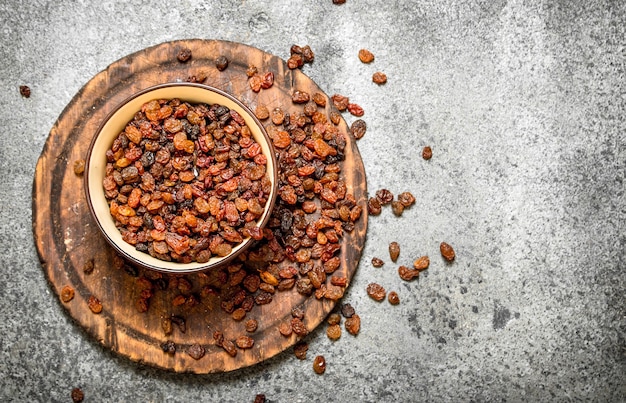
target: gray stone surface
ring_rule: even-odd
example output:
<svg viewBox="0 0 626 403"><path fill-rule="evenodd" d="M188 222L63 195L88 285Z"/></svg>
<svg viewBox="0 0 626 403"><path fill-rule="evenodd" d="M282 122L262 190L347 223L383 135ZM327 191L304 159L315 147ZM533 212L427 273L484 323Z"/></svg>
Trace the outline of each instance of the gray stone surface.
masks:
<svg viewBox="0 0 626 403"><path fill-rule="evenodd" d="M626 3L619 1L400 1L348 0L340 7L329 1L198 1L163 2L133 1L4 1L0 1L0 236L3 251L0 288L0 401L69 401L72 387L81 386L88 401L201 401L252 402L259 392L273 402L344 401L626 401L625 234L626 86L625 81ZM248 44L285 58L292 43L311 45L317 59L303 70L329 94L342 93L363 106L369 131L359 143L371 192L384 187L396 193L409 190L419 198L417 204L398 219L388 210L370 220L367 242L359 269L345 298L363 317L362 331L356 338L346 335L332 344L321 328L311 335L309 359L302 363L288 351L256 366L231 373L206 376L180 375L138 365L103 349L70 320L55 299L43 275L32 240L31 189L35 165L52 125L69 101L91 77L125 55L162 42L186 38L224 39ZM399 263L409 264L421 254L431 255L431 267L417 282L403 283L387 257L387 244L395 239L403 246ZM366 284L375 281L400 294L400 306L373 302L365 293ZM445 265L438 252L438 243L445 240L457 249L457 262ZM327 374L318 377L311 369L312 356L322 353L328 360ZM374 64L364 66L356 56L361 47L377 55ZM378 69L388 74L389 84L379 87L371 82L371 74ZM425 144L433 146L433 159L425 162L418 155ZM33 89L30 99L21 98L17 87L25 83ZM373 256L386 258L387 264L379 270L370 265Z"/></svg>

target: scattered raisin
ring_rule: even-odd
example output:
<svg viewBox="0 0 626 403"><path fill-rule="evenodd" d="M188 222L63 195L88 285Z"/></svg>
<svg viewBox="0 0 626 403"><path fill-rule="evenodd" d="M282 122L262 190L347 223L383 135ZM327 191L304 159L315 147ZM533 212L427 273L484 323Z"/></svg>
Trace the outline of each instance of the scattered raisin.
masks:
<svg viewBox="0 0 626 403"><path fill-rule="evenodd" d="M294 353L297 358L301 360L305 360L307 355L308 347L308 343L304 342L298 342L294 347Z"/></svg>
<svg viewBox="0 0 626 403"><path fill-rule="evenodd" d="M400 216L402 215L405 207L400 201L395 200L391 202L392 211L394 215L399 217Z"/></svg>
<svg viewBox="0 0 626 403"><path fill-rule="evenodd" d="M367 129L366 122L361 119L357 119L352 123L350 127L350 131L354 138L358 140L362 138L365 134Z"/></svg>
<svg viewBox="0 0 626 403"><path fill-rule="evenodd" d="M338 313L331 313L328 318L326 322L330 325L339 324L341 321L341 315Z"/></svg>
<svg viewBox="0 0 626 403"><path fill-rule="evenodd" d="M377 268L379 268L383 266L384 265L384 261L382 259L375 257L373 258L372 259L372 265Z"/></svg>
<svg viewBox="0 0 626 403"><path fill-rule="evenodd" d="M360 323L361 325L360 316L355 313L345 321L345 327L348 332L349 333L355 336L359 333L360 329Z"/></svg>
<svg viewBox="0 0 626 403"><path fill-rule="evenodd" d="M377 301L381 301L385 298L386 294L385 288L376 283L371 283L367 286L366 290L368 295L373 299Z"/></svg>
<svg viewBox="0 0 626 403"><path fill-rule="evenodd" d="M229 60L223 55L216 58L215 63L216 68L220 71L224 71L228 66L229 64Z"/></svg>
<svg viewBox="0 0 626 403"><path fill-rule="evenodd" d="M326 333L327 333L327 337L331 340L338 340L341 336L341 328L339 324L333 324L328 326Z"/></svg>
<svg viewBox="0 0 626 403"><path fill-rule="evenodd" d="M319 356L316 356L313 362L313 369L315 373L320 374L320 375L324 373L326 369L326 362L325 358L321 355L317 355Z"/></svg>
<svg viewBox="0 0 626 403"><path fill-rule="evenodd" d="M352 305L348 303L341 305L341 311L342 315L346 318L351 318L354 314L355 316L355 310L352 306Z"/></svg>
<svg viewBox="0 0 626 403"><path fill-rule="evenodd" d="M254 403L266 403L266 398L264 394L257 394L255 397Z"/></svg>
<svg viewBox="0 0 626 403"><path fill-rule="evenodd" d="M103 308L102 304L99 300L99 299L92 295L91 295L88 300L88 306L93 313L97 314L101 313Z"/></svg>
<svg viewBox="0 0 626 403"><path fill-rule="evenodd" d="M306 336L309 332L305 325L304 324L301 319L297 318L292 318L291 323L291 327L294 333L299 336Z"/></svg>
<svg viewBox="0 0 626 403"><path fill-rule="evenodd" d="M283 337L288 337L292 335L293 331L291 324L292 323L287 322L283 322L279 325L278 329L281 335L285 336Z"/></svg>
<svg viewBox="0 0 626 403"><path fill-rule="evenodd" d="M398 272L401 279L406 281L410 281L419 276L419 270L415 269L411 269L406 266L402 265L398 267Z"/></svg>
<svg viewBox="0 0 626 403"><path fill-rule="evenodd" d="M402 193L398 195L397 199L405 208L411 206L415 203L416 199L415 198L411 193L407 191L408 192L402 192Z"/></svg>
<svg viewBox="0 0 626 403"><path fill-rule="evenodd" d="M270 114L269 110L268 109L265 105L258 105L255 111L255 114L258 119L263 120L269 118Z"/></svg>
<svg viewBox="0 0 626 403"><path fill-rule="evenodd" d="M174 342L170 340L168 340L160 345L161 348L163 352L171 355L176 353L176 346Z"/></svg>
<svg viewBox="0 0 626 403"><path fill-rule="evenodd" d="M82 175L84 173L85 167L85 161L84 159L80 159L75 161L73 167L74 173L78 176Z"/></svg>
<svg viewBox="0 0 626 403"><path fill-rule="evenodd" d="M453 248L448 244L444 242L443 241L440 245L440 250L441 254L448 262L452 262L455 258L455 252Z"/></svg>
<svg viewBox="0 0 626 403"><path fill-rule="evenodd" d="M191 49L187 48L184 48L180 49L177 55L178 62L185 63L190 60L192 56L192 52Z"/></svg>
<svg viewBox="0 0 626 403"><path fill-rule="evenodd" d="M430 146L425 146L423 149L422 154L422 158L425 160L430 160L432 157L432 150Z"/></svg>
<svg viewBox="0 0 626 403"><path fill-rule="evenodd" d="M274 81L274 75L272 72L268 72L263 75L261 84L261 88L265 89L269 89L273 85Z"/></svg>
<svg viewBox="0 0 626 403"><path fill-rule="evenodd" d="M390 291L388 295L388 302L393 305L398 305L400 302L399 296L398 296L397 292L393 291Z"/></svg>
<svg viewBox="0 0 626 403"><path fill-rule="evenodd" d="M349 98L339 94L334 94L331 98L332 101L335 107L340 111L344 111L347 109L349 102Z"/></svg>
<svg viewBox="0 0 626 403"><path fill-rule="evenodd" d="M390 243L388 248L390 257L393 262L396 262L399 256L400 252L400 247L398 243L394 241Z"/></svg>
<svg viewBox="0 0 626 403"><path fill-rule="evenodd" d="M67 285L62 288L60 296L61 300L65 303L69 302L70 301L74 298L75 294L75 292L73 288Z"/></svg>
<svg viewBox="0 0 626 403"><path fill-rule="evenodd" d="M379 199L375 197L372 197L368 199L367 207L368 205L368 213L372 215L378 215L382 212L381 204Z"/></svg>
<svg viewBox="0 0 626 403"><path fill-rule="evenodd" d="M359 60L364 63L369 63L373 62L375 58L373 53L370 51L366 49L360 49L358 53Z"/></svg>
<svg viewBox="0 0 626 403"><path fill-rule="evenodd" d="M224 339L221 346L231 357L235 357L237 355L237 351L235 343L233 341Z"/></svg>
<svg viewBox="0 0 626 403"><path fill-rule="evenodd" d="M244 335L241 336L240 336L236 339L235 343L239 348L244 349L249 349L253 347L254 343L254 339L248 336Z"/></svg>
<svg viewBox="0 0 626 403"><path fill-rule="evenodd" d="M84 399L84 393L80 388L76 387L77 388L73 388L71 392L71 398L74 403L79 403L83 401Z"/></svg>
<svg viewBox="0 0 626 403"><path fill-rule="evenodd" d="M254 333L257 330L258 326L258 321L255 319L250 319L246 321L245 326L246 331L250 333Z"/></svg>
<svg viewBox="0 0 626 403"><path fill-rule="evenodd" d="M27 98L29 98L31 94L31 90L28 86L24 85L20 85L22 86L19 86L19 90L22 97Z"/></svg>
<svg viewBox="0 0 626 403"><path fill-rule="evenodd" d="M84 273L88 275L92 273L94 269L95 265L94 264L94 258L90 259L86 262L85 263L82 268L83 272Z"/></svg>
<svg viewBox="0 0 626 403"><path fill-rule="evenodd" d="M376 191L376 198L379 200L381 205L386 205L392 202L394 198L394 196L392 192L387 189L380 189Z"/></svg>
<svg viewBox="0 0 626 403"><path fill-rule="evenodd" d="M429 258L428 256L422 256L414 261L413 266L416 270L424 270L428 268L430 263Z"/></svg>
<svg viewBox="0 0 626 403"><path fill-rule="evenodd" d="M332 3L336 5L338 5L345 4L346 0L332 0Z"/></svg>
<svg viewBox="0 0 626 403"><path fill-rule="evenodd" d="M298 90L295 90L292 95L292 102L298 104L302 104L307 103L310 99L310 95L306 92Z"/></svg>
<svg viewBox="0 0 626 403"><path fill-rule="evenodd" d="M375 72L372 77L372 81L377 84L380 85L385 84L387 81L387 77L385 73L381 72Z"/></svg>
<svg viewBox="0 0 626 403"><path fill-rule="evenodd" d="M204 347L196 343L196 344L191 345L187 350L187 354L194 359L197 360L201 359L205 355L206 351Z"/></svg>
<svg viewBox="0 0 626 403"><path fill-rule="evenodd" d="M348 112L354 116L359 117L363 116L364 115L364 111L362 107L355 103L349 103L347 107Z"/></svg>

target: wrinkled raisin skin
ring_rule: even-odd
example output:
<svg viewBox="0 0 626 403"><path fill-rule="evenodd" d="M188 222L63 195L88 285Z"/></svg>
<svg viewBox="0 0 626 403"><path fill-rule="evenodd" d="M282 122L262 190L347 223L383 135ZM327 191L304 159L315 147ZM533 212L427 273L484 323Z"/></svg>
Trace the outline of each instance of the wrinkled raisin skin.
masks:
<svg viewBox="0 0 626 403"><path fill-rule="evenodd" d="M440 245L440 251L442 256L449 262L450 262L454 261L455 257L455 253L454 249L450 245L443 241Z"/></svg>

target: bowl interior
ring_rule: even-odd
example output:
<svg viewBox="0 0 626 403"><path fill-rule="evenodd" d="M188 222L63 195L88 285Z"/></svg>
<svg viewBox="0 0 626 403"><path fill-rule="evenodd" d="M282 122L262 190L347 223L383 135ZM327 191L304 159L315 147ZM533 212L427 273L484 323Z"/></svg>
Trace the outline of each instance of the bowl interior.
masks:
<svg viewBox="0 0 626 403"><path fill-rule="evenodd" d="M277 164L271 142L262 125L249 109L224 92L204 85L185 83L166 84L144 90L123 103L109 115L92 141L86 163L86 191L90 209L98 225L109 242L118 252L137 264L160 271L184 273L205 270L230 261L251 243L250 237L237 245L227 257L213 257L206 263L193 262L189 263L168 262L151 256L147 253L138 251L131 245L124 241L109 211L109 207L104 193L103 184L107 162L105 154L115 139L124 129L127 124L141 108L143 104L155 99L170 99L177 98L190 103L220 104L238 112L243 118L250 129L255 140L261 147L267 158L267 172L272 183L272 190L265 207L265 211L256 224L261 227L268 221L276 196Z"/></svg>

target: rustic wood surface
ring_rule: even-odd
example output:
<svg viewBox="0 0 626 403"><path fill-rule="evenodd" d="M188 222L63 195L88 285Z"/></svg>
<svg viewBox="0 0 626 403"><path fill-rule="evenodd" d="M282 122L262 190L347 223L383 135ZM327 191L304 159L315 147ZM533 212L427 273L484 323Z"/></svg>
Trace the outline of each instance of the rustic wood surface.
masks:
<svg viewBox="0 0 626 403"><path fill-rule="evenodd" d="M187 40L164 43L132 54L114 63L91 79L74 97L53 126L37 165L33 186L33 232L43 270L58 299L64 285L75 289L75 299L62 305L73 319L104 346L133 361L177 372L206 373L230 371L258 363L285 350L297 342L297 336L283 337L277 330L279 323L291 320L291 307L303 304L305 311L305 324L310 331L318 326L336 305L331 301L305 298L294 290L276 293L271 304L254 307L245 318L256 318L260 324L258 330L251 335L255 342L253 349L239 350L236 357L231 357L214 343L212 336L213 330L222 330L227 338L233 339L245 333L243 322L236 322L220 308L219 299L205 298L194 308L172 307L173 290L158 291L150 300L150 309L145 313L139 313L135 306L138 295L137 278L123 269L114 268L115 254L102 237L90 215L84 193L83 178L74 173L73 162L85 158L92 137L101 121L116 105L135 92L156 84L185 81L191 76L203 73L207 78L205 82L235 95L253 110L261 102L269 107L302 108L291 103L291 94L296 88L311 93L322 92L314 82L299 70L289 70L282 59L252 47L232 42L205 40ZM350 135L344 121L339 125L347 137L346 157L341 174L358 203L365 207L366 187L364 167L354 139ZM351 279L358 265L365 240L367 217L364 213L352 233L344 236L340 256L343 263L336 273ZM256 93L250 90L245 72L249 64L257 65L259 72L272 71L276 75L273 88ZM161 325L162 319L176 313L186 318L187 328L184 334L175 327L171 335L165 336ZM196 342L206 348L206 355L197 361L184 352ZM89 309L87 301L91 295L97 297L105 307L99 315ZM180 63L175 57L182 47L192 49L193 58L186 63ZM230 60L230 66L222 73L217 70L213 61L222 54ZM211 282L211 273L188 276L194 286ZM159 346L167 340L176 342L177 354L165 354ZM94 269L91 274L84 273L83 266L93 259Z"/></svg>

